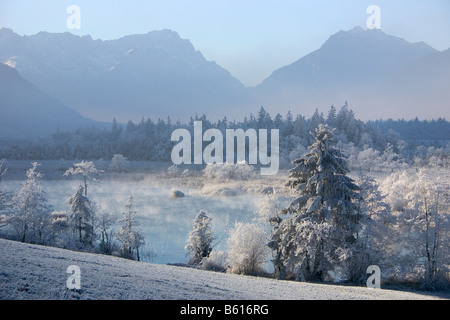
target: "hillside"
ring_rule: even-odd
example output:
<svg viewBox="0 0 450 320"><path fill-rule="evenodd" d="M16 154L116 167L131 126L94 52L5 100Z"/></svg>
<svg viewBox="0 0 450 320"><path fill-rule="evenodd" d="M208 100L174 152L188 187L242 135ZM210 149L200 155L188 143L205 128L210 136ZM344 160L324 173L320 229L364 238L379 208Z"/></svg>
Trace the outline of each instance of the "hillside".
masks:
<svg viewBox="0 0 450 320"><path fill-rule="evenodd" d="M116 300L140 300L144 299L159 300L314 300L347 300L351 299L364 300L409 300L438 299L432 296L416 293L359 287L325 285L295 282L220 273L180 267L132 261L114 257L70 251L62 249L21 243L0 239L0 300L65 300L69 299ZM70 275L66 272L69 265L77 265L81 272L81 289L77 291L68 290L65 283Z"/></svg>
<svg viewBox="0 0 450 320"><path fill-rule="evenodd" d="M0 63L0 108L1 112L0 121L0 137L16 137L14 138L26 137L45 136L54 133L58 128L64 130L71 131L83 127L91 126L95 124L100 124L92 120L84 117L74 110L64 105L56 99L42 92L34 85L25 79L14 69L4 64Z"/></svg>

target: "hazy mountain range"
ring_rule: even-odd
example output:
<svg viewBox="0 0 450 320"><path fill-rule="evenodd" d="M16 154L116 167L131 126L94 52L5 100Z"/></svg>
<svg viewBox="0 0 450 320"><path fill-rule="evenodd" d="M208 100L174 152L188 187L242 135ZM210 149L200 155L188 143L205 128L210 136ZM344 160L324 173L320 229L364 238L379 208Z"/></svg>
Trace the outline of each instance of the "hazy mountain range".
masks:
<svg viewBox="0 0 450 320"><path fill-rule="evenodd" d="M326 112L333 103L338 109L346 100L358 117L363 119L412 118L428 118L449 117L450 50L440 52L424 43L411 43L378 30L367 30L357 27L347 31L341 31L333 35L317 50L274 72L258 86L250 88L244 86L226 70L214 62L209 61L187 40L181 39L177 33L169 30L155 31L140 35L131 35L115 40L94 40L89 36L76 36L70 33L55 34L43 32L30 36L21 36L6 28L0 29L0 61L10 67L0 66L1 89L0 93L1 125L0 135L13 134L25 127L36 133L39 126L44 128L41 133L53 132L57 125L62 129L93 123L89 118L99 121L111 121L114 117L123 122L149 117L153 119L170 117L174 120L186 120L191 116L204 113L211 119L224 117L240 119L262 106L274 116L279 111L283 116L289 109L294 114L312 115L316 107Z"/></svg>
<svg viewBox="0 0 450 320"><path fill-rule="evenodd" d="M166 118L169 114L173 117L185 118L195 114L196 109L203 112L212 108L220 108L236 103L244 91L244 86L216 63L207 61L192 45L189 41L181 39L177 33L167 30L155 31L142 35L134 35L111 41L93 40L88 36L80 37L70 33L56 34L41 32L35 35L22 37L4 28L0 33L0 61L16 68L23 77L33 83L41 90L86 116L99 120L112 121L114 116L122 120L161 117Z"/></svg>
<svg viewBox="0 0 450 320"><path fill-rule="evenodd" d="M347 100L350 106L361 119L403 118L410 119L416 117L428 119L449 116L449 92L446 88L450 82L450 50L439 52L423 42L417 43L410 43L402 39L388 35L379 30L365 30L357 27L347 31L341 31L333 35L317 50L287 66L279 69L254 89L254 95L260 104L277 107L283 110L287 108L314 112L314 107L324 110L333 104L338 108Z"/></svg>
<svg viewBox="0 0 450 320"><path fill-rule="evenodd" d="M0 63L0 137L21 137L38 136L50 134L59 129L70 130L75 130L82 126L98 124L93 120L82 117L79 113L63 104L54 98L42 92L27 80L23 79L16 70Z"/></svg>

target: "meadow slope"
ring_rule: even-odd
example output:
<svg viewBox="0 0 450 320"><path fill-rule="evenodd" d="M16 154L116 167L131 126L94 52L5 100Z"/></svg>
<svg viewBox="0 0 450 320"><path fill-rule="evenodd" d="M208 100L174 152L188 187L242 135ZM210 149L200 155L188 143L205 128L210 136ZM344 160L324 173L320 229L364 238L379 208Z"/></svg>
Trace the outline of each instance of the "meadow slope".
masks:
<svg viewBox="0 0 450 320"><path fill-rule="evenodd" d="M212 272L182 267L133 261L110 256L70 251L62 249L22 243L0 239L0 300L68 300L72 299L109 300L217 300L221 299L232 300L345 300L353 299L364 300L411 300L438 299L438 297L418 292L409 292L346 286L313 284ZM71 265L79 266L81 273L81 290L67 290L66 282L70 275L66 269Z"/></svg>

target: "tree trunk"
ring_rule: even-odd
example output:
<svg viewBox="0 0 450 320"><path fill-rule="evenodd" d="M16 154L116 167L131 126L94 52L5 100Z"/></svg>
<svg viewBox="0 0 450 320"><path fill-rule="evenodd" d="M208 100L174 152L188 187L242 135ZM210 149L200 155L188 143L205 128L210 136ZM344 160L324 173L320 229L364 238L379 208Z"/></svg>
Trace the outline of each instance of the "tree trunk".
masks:
<svg viewBox="0 0 450 320"><path fill-rule="evenodd" d="M27 223L25 222L24 221L23 229L21 237L21 242L25 242L26 237L26 233L28 229Z"/></svg>

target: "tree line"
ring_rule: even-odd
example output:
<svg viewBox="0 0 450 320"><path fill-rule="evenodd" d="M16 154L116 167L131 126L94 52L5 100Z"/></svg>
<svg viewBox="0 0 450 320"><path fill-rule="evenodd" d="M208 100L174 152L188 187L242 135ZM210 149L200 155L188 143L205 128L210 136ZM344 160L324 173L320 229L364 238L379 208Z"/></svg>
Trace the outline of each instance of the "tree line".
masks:
<svg viewBox="0 0 450 320"><path fill-rule="evenodd" d="M171 134L175 129L184 128L193 131L193 121L202 121L204 130L217 127L224 135L226 129L279 129L280 137L280 166L285 168L289 166L291 161L298 157L300 152L313 142L312 134L320 124L326 124L336 129L335 140L360 150L369 148L380 153L390 149L405 161L412 161L418 154L423 155L423 149L418 151L417 148L422 147L439 149L448 148L448 138L450 134L450 124L444 119L425 121L383 120L365 122L358 120L349 105L345 104L338 110L332 105L326 116L317 110L309 120L300 115L295 116L289 111L284 117L279 113L272 117L262 106L256 115L251 114L242 121L230 121L226 117L213 123L204 115L192 117L187 123L173 122L170 118L157 120L143 119L138 123L130 121L125 125L121 125L114 119L110 130L93 127L79 129L73 132L58 131L47 137L33 140L27 139L2 141L0 148L0 158L15 160L33 160L88 159L92 160L105 159L109 160L116 154L120 154L131 160L170 161L170 155L174 144L171 140Z"/></svg>

